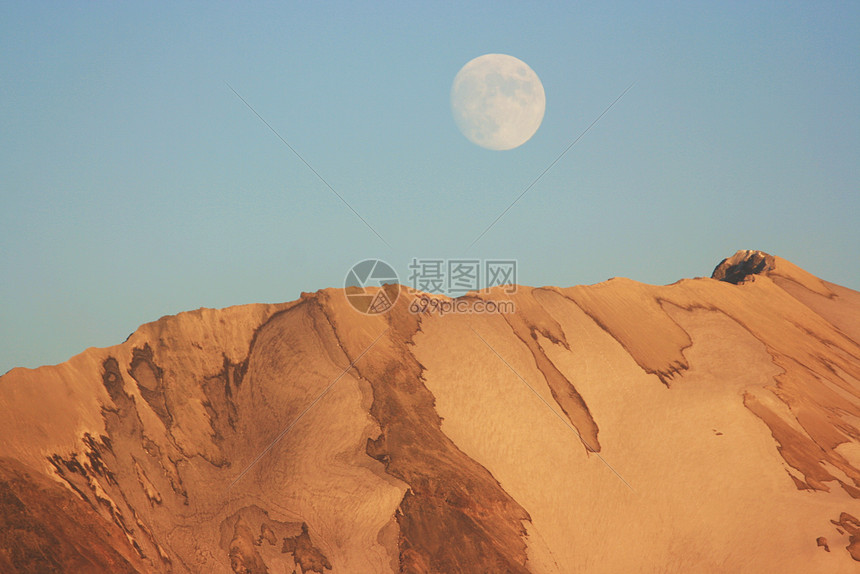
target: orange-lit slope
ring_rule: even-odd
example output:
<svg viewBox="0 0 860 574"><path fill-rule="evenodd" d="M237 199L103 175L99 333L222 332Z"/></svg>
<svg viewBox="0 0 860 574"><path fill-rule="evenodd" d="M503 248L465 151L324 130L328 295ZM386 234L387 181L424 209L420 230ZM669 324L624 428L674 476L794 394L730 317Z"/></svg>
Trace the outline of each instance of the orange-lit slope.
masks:
<svg viewBox="0 0 860 574"><path fill-rule="evenodd" d="M0 383L0 547L0 571L17 572L40 567L99 572L638 572L854 572L860 565L860 403L860 293L820 280L779 257L745 250L719 264L712 277L655 287L617 278L597 285L562 289L521 287L511 296L500 290L472 295L464 301L511 299L514 313L411 313L408 306L417 295L402 294L389 313L369 316L355 312L341 290L323 290L292 303L188 312L145 325L119 346L86 351L60 366L11 370Z"/></svg>

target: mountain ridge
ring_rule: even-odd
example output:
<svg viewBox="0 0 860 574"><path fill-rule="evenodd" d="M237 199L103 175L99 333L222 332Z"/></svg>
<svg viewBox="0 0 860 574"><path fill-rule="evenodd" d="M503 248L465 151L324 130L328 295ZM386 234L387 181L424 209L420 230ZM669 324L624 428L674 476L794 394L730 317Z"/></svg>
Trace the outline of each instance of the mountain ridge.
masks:
<svg viewBox="0 0 860 574"><path fill-rule="evenodd" d="M499 572L610 571L634 567L665 571L719 571L717 564L803 566L808 572L850 571L860 554L852 520L860 511L860 293L822 281L783 259L745 250L718 264L730 282L698 277L659 287L620 278L589 286L498 289L467 295L464 300L513 300L515 313L411 314L407 304L423 294L403 293L389 314L360 315L339 289L324 289L289 303L195 310L144 324L123 343L103 349L90 349L57 366L13 370L0 378L0 406L14 415L0 422L0 457L44 478L97 513L114 537L101 553L119 552L138 571L268 572L274 568L310 572ZM724 490L729 509L755 508L751 525L739 525L715 504L693 505L694 482L707 492ZM61 542L24 544L22 539L3 542L1 556L13 556L18 543L59 560ZM767 523L800 515L811 524L796 531L755 535ZM623 501L643 530L635 541L612 533L624 518ZM708 517L711 543L696 536L696 511ZM51 525L48 508L34 508L25 524ZM675 472L677 503L656 461ZM673 517L668 536L660 534L654 513ZM729 467L745 478L743 482L712 480ZM636 405L648 405L658 416L649 429ZM594 531L565 531L565 525L597 520ZM688 454L701 468L673 459L668 445ZM735 449L701 450L718 438ZM552 459L535 458L535 444ZM8 571L28 571L20 564L8 563ZM742 486L761 497L754 502Z"/></svg>

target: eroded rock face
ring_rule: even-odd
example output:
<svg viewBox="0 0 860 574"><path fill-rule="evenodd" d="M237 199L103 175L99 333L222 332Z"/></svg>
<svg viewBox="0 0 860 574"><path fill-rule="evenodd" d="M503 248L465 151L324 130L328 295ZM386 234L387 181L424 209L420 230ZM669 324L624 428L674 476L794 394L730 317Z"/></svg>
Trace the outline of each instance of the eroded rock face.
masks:
<svg viewBox="0 0 860 574"><path fill-rule="evenodd" d="M860 561L860 521L852 515L846 512L842 512L837 520L830 521L843 531L848 534L848 539L849 543L846 549L855 561ZM824 540L824 546L827 548L826 540Z"/></svg>
<svg viewBox="0 0 860 574"><path fill-rule="evenodd" d="M860 294L819 280L778 257L745 250L719 264L712 279L685 280L661 288L618 278L595 286L480 293L470 300L510 298L517 310L509 314L415 315L405 294L385 315L358 315L340 290L323 290L291 303L188 312L143 326L121 345L88 351L59 366L12 370L0 384L0 498L0 571L309 573L452 572L565 572L778 570L828 573L853 571L860 541L860 348Z"/></svg>

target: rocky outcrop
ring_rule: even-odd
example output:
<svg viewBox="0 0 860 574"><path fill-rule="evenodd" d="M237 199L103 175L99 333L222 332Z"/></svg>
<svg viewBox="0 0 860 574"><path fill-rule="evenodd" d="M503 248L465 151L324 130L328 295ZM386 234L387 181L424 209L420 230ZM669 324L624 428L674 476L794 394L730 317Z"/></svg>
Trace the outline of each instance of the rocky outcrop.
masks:
<svg viewBox="0 0 860 574"><path fill-rule="evenodd" d="M774 257L761 251L745 250L737 251L732 257L725 259L718 264L712 273L711 278L735 284L739 284L752 275L763 274L770 270L774 269Z"/></svg>

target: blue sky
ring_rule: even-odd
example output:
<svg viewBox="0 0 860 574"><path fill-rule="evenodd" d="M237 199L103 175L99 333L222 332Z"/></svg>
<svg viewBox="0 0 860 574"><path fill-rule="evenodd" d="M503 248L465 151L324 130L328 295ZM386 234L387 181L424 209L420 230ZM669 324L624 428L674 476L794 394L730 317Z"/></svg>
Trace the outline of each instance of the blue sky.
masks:
<svg viewBox="0 0 860 574"><path fill-rule="evenodd" d="M545 5L436 3L166 4L5 2L0 14L0 369L61 362L86 348L119 343L141 323L193 308L294 300L301 292L342 285L348 268L361 259L382 258L406 278L411 258L498 258L518 260L518 282L533 285L591 284L617 275L659 285L706 274L737 249L760 249L786 258L826 279L860 290L860 10L857 3L562 3ZM547 100L543 125L526 145L504 152L479 149L459 133L450 114L449 89L460 66L484 53L506 53L524 60L542 78ZM466 247L633 81L635 87L470 250ZM391 245L386 246L233 94L228 83Z"/></svg>

